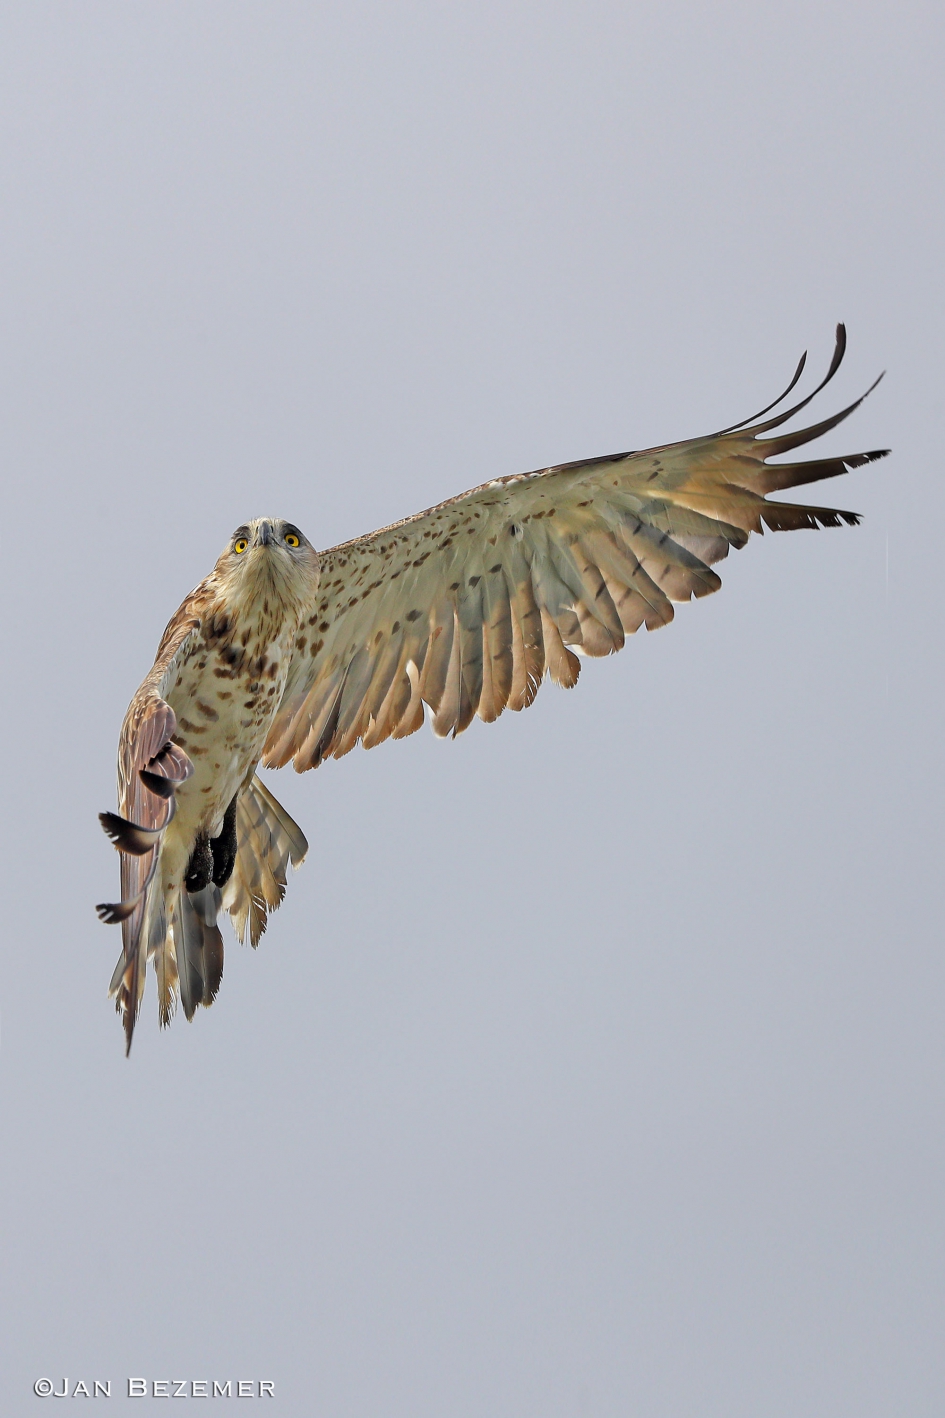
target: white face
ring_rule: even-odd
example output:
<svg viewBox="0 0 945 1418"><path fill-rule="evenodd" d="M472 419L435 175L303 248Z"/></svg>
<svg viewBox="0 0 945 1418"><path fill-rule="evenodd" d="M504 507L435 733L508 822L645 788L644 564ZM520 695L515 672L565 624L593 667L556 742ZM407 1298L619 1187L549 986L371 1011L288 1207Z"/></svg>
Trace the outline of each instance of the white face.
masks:
<svg viewBox="0 0 945 1418"><path fill-rule="evenodd" d="M295 525L280 518L259 518L248 522L237 528L217 563L216 569L224 594L241 602L248 597L251 602L274 593L280 602L301 607L316 593L319 579L319 556L307 539Z"/></svg>
<svg viewBox="0 0 945 1418"><path fill-rule="evenodd" d="M302 561L311 549L310 544L297 527L281 518L259 518L242 525L233 533L228 550L232 557L238 558L262 548L284 551Z"/></svg>

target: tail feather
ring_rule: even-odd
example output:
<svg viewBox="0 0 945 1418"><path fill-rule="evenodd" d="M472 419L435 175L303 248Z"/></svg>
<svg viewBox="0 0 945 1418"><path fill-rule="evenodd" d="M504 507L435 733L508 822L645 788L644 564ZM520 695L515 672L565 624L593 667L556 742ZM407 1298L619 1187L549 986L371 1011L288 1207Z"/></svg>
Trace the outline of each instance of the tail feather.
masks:
<svg viewBox="0 0 945 1418"><path fill-rule="evenodd" d="M284 897L288 865L299 866L307 853L308 843L301 830L257 776L240 797L237 813L238 853L232 876L223 890L223 906L229 912L238 938L244 943L248 937L254 948L266 928L268 913L278 907Z"/></svg>
<svg viewBox="0 0 945 1418"><path fill-rule="evenodd" d="M109 990L123 1019L128 1053L144 988L147 960L152 961L157 979L159 1020L163 1028L171 1022L179 995L184 1014L190 1021L199 1006L209 1007L217 995L223 976L224 944L217 920L222 909L230 915L237 937L256 946L265 929L269 914L284 898L288 865L300 866L309 846L302 831L256 776L239 797L236 819L237 851L233 872L223 891L212 884L193 894L177 888L166 899L161 859L163 844L158 840L144 887L136 898L99 907L100 919L123 922L124 948L111 978ZM121 842L123 870L127 859L126 842Z"/></svg>
<svg viewBox="0 0 945 1418"><path fill-rule="evenodd" d="M175 1013L179 983L179 976L174 945L170 938L166 937L154 954L153 961L157 980L159 1020L161 1027L167 1027Z"/></svg>
<svg viewBox="0 0 945 1418"><path fill-rule="evenodd" d="M173 932L179 979L181 1003L188 1020L192 1019L198 1005L209 1006L216 996L223 974L223 939L216 922L220 901L219 892L210 886L192 895L183 890L179 895L174 918Z"/></svg>

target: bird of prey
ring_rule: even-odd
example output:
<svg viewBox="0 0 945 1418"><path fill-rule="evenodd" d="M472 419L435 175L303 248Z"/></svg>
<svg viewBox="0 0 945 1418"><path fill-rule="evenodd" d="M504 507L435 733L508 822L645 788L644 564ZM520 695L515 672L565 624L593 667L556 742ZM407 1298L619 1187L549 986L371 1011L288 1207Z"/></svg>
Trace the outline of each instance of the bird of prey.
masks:
<svg viewBox="0 0 945 1418"><path fill-rule="evenodd" d="M132 700L121 730L118 758L119 814L103 813L100 821L121 856L121 900L97 907L101 920L122 925L123 949L109 986L123 1020L128 1052L151 959L156 974L160 1023L168 1024L179 996L187 1018L216 997L224 967L219 912L228 911L239 939L255 946L285 891L287 865L303 861L306 838L256 774L259 765L306 771L361 744L366 748L419 730L427 705L435 735L457 735L478 715L485 723L531 704L545 675L564 688L577 684L580 655L605 656L621 649L628 633L665 626L673 617L673 603L710 594L721 584L711 566L758 532L857 524L857 513L766 499L769 493L836 476L884 455L888 449L802 462L768 463L836 427L862 400L801 431L774 433L830 381L842 360L847 337L841 324L828 374L808 398L766 419L798 383L804 357L785 393L752 418L714 434L644 451L605 456L496 479L379 531L318 553L294 524L270 516L238 526L210 574L185 600L166 628L152 669Z"/></svg>

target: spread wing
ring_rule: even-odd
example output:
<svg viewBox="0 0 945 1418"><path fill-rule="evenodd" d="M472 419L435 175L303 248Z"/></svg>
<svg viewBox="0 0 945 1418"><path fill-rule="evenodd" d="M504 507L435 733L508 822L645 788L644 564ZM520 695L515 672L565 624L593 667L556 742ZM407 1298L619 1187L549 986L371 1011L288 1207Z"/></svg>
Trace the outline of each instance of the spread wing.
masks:
<svg viewBox="0 0 945 1418"><path fill-rule="evenodd" d="M755 532L856 524L856 513L766 500L769 493L836 476L883 455L883 450L807 462L767 463L835 428L863 399L809 428L766 437L804 407L834 377L847 342L840 325L827 377L806 400L760 423L793 389L805 365L803 357L788 390L758 415L719 433L646 451L609 456L496 480L392 526L323 553L320 592L298 636L285 692L267 742L263 763L276 768L291 759L299 772L346 753L360 740L366 748L418 730L428 704L437 735L461 733L476 714L486 722L531 703L546 672L558 685L573 686L580 670L576 652L598 657L621 650L627 634L668 624L674 603L714 592L722 583L711 567Z"/></svg>

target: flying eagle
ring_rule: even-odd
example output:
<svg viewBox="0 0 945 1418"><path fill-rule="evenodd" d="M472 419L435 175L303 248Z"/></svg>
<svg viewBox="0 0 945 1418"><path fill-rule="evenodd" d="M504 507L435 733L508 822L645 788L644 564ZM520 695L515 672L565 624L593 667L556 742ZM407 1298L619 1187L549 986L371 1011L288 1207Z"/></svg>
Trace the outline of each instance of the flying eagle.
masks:
<svg viewBox="0 0 945 1418"><path fill-rule="evenodd" d="M711 566L758 532L857 524L857 513L767 500L765 494L835 476L883 456L887 449L805 462L767 463L835 428L862 400L806 429L762 438L804 408L840 367L847 337L841 324L828 373L812 395L762 423L801 378L805 355L785 393L754 417L712 435L640 452L621 453L500 478L367 536L318 553L296 526L279 518L259 518L238 527L208 577L187 597L164 631L152 669L132 700L121 730L118 757L119 811L99 815L121 858L121 901L96 907L101 920L122 925L123 949L111 980L129 1051L150 958L157 976L160 1023L169 1023L179 994L187 1018L214 1000L224 971L219 912L228 911L239 939L255 946L285 891L287 863L301 864L307 840L255 772L292 761L297 772L420 729L428 705L435 735L457 735L477 716L487 722L531 704L545 675L568 689L579 679L579 654L602 657L622 649L627 634L668 624L675 602L708 595L722 584Z"/></svg>

